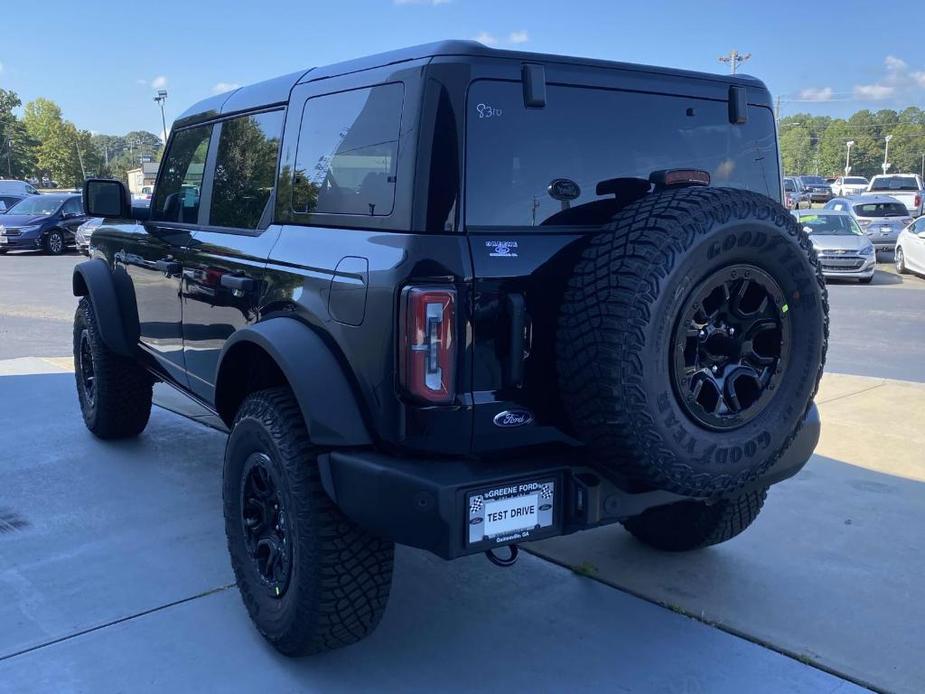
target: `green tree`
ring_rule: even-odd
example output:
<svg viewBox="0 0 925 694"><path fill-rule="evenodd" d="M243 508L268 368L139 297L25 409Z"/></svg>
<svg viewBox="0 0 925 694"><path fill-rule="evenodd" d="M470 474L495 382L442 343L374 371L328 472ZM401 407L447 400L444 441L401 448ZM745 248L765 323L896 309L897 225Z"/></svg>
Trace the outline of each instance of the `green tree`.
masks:
<svg viewBox="0 0 925 694"><path fill-rule="evenodd" d="M15 115L13 111L20 106L21 102L17 94L11 91L0 89L0 176L10 177L20 179L31 175L35 164L34 153L35 143L28 135L23 124Z"/></svg>
<svg viewBox="0 0 925 694"><path fill-rule="evenodd" d="M42 176L47 176L62 186L79 186L84 179L84 169L81 165L82 161L82 143L89 153L90 145L89 133L82 135L73 124L63 119L60 107L49 99L39 98L26 104L24 108L23 123L27 133L36 143L36 173Z"/></svg>

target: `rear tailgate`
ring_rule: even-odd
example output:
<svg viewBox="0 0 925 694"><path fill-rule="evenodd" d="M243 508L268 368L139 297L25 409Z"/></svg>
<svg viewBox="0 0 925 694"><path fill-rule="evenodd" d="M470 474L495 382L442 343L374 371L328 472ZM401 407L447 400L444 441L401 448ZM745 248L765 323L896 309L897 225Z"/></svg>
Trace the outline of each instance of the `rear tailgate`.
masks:
<svg viewBox="0 0 925 694"><path fill-rule="evenodd" d="M623 206L621 187L610 179L632 177L645 181L654 170L689 168L709 171L714 185L747 188L780 200L781 183L772 110L764 106L748 105L746 123L731 123L728 88L698 91L699 84L691 80L691 95L648 93L618 88L594 88L554 82L547 70L546 106L526 108L522 82L510 80L475 80L470 86L467 109L465 221L472 253L474 276L473 353L474 451L480 451L554 441L569 441L567 418L559 403L555 359L555 344L559 305L570 273L588 235L601 232L601 227ZM611 180L600 192L597 184Z"/></svg>

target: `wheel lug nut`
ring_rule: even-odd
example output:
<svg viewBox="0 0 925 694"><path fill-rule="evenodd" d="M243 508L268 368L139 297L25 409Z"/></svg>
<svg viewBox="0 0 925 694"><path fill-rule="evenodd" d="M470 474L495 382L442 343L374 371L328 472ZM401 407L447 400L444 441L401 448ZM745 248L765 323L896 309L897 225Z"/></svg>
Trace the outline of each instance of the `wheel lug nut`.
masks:
<svg viewBox="0 0 925 694"><path fill-rule="evenodd" d="M729 335L731 336L735 334L735 329L730 327L729 331Z"/></svg>
<svg viewBox="0 0 925 694"><path fill-rule="evenodd" d="M711 368L711 369L714 374L718 372L718 367L715 365L714 364Z"/></svg>

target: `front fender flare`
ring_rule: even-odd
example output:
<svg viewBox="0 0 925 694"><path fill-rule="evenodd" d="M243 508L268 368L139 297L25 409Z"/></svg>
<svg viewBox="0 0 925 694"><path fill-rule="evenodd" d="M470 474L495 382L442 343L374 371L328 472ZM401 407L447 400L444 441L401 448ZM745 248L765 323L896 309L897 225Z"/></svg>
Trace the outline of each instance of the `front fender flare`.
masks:
<svg viewBox="0 0 925 694"><path fill-rule="evenodd" d="M313 444L326 447L360 446L372 444L372 440L364 420L355 391L338 359L317 333L302 322L290 317L276 317L238 330L226 341L219 359L216 375L215 403L219 410L229 388L228 382L229 374L222 374L227 358L241 343L253 343L271 357L286 379L297 401Z"/></svg>
<svg viewBox="0 0 925 694"><path fill-rule="evenodd" d="M126 329L126 322L122 305L119 300L115 279L106 261L100 258L95 258L78 264L74 268L72 279L72 289L74 296L89 296L101 337L105 345L114 352L124 356L132 356L137 339L133 339Z"/></svg>

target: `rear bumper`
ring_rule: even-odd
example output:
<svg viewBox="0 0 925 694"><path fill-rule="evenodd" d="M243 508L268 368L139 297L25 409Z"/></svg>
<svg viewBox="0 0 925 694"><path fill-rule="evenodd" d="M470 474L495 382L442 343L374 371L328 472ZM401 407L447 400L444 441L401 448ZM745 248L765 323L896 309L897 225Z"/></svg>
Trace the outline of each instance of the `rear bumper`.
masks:
<svg viewBox="0 0 925 694"><path fill-rule="evenodd" d="M521 483L538 479L554 480L557 491L552 526L528 533L527 541L561 535L616 522L639 514L650 508L691 498L660 490L631 493L586 464L576 462L574 453L491 462L474 460L418 459L400 458L369 450L333 451L318 458L324 489L345 515L369 531L398 543L427 550L446 560L491 549L490 542L468 543L467 493L484 488ZM819 439L820 421L817 409L813 404L800 431L788 450L761 478L751 483L750 488L773 484L795 475L808 461Z"/></svg>

